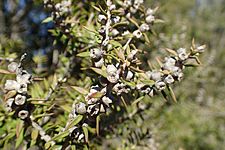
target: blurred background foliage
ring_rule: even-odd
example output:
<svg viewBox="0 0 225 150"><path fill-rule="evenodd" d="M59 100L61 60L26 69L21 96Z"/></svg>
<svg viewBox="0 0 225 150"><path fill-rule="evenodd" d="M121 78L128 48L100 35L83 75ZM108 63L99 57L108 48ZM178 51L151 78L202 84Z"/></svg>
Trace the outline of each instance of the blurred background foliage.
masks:
<svg viewBox="0 0 225 150"><path fill-rule="evenodd" d="M152 8L159 5L158 17L164 20L164 23L154 26L155 35L151 37L152 46L149 50L149 57L159 54L165 54L164 48L189 47L193 37L200 44L207 44L207 50L201 58L202 65L197 68L187 70L185 76L185 80L175 87L175 93L178 99L178 103L165 102L162 97L154 97L153 99L145 98L146 103L150 104L150 108L146 109L139 113L132 116L124 116L131 119L125 119L117 124L113 124L110 131L104 133L104 137L94 139L93 149L97 145L103 149L109 148L114 149L120 148L125 149L194 149L210 150L213 149L224 149L225 145L225 110L224 112L225 104L225 77L224 79L225 70L225 0L146 0L146 5ZM26 65L34 67L31 71L41 76L55 72L55 67L52 59L54 54L54 49L59 49L63 48L63 43L52 46L54 39L48 31L54 28L54 24L50 22L43 24L41 23L50 13L45 11L41 2L29 0L0 0L0 58L1 70L6 68L5 62L9 59L13 59L25 52L29 54L29 58L33 62ZM45 95L44 90L49 88L50 81L54 82L54 77L53 75L48 78L50 79L42 84L34 84L31 91L34 97L42 97ZM59 92L57 100L59 107L63 100L68 98L71 103L77 95L65 89ZM64 104L65 113L57 112L62 114L58 123L65 124L66 120L63 116L68 116L71 106ZM7 118L8 128L15 126L15 121L10 122L11 118ZM80 82L76 84L88 87L89 81ZM0 85L2 89L6 77L0 74L2 80ZM5 117L0 117L2 127ZM65 64L69 61L65 58L62 58ZM0 135L4 133L3 128L0 131ZM70 82L77 82L74 79ZM144 61L147 57L143 56ZM47 128L52 125L48 124ZM3 108L1 112L3 115Z"/></svg>

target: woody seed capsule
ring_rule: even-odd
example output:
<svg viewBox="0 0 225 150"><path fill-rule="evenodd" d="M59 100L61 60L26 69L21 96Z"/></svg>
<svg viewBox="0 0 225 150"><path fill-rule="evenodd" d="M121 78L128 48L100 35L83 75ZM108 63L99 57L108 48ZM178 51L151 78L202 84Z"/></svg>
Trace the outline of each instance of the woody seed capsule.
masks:
<svg viewBox="0 0 225 150"><path fill-rule="evenodd" d="M18 64L15 62L13 62L8 65L8 70L11 72L16 72L17 68L18 68Z"/></svg>
<svg viewBox="0 0 225 150"><path fill-rule="evenodd" d="M4 89L9 91L12 90L18 90L20 88L20 84L14 80L6 80L5 86Z"/></svg>
<svg viewBox="0 0 225 150"><path fill-rule="evenodd" d="M133 35L137 38L141 38L142 34L140 30L135 30L133 33Z"/></svg>
<svg viewBox="0 0 225 150"><path fill-rule="evenodd" d="M179 59L181 60L185 60L189 57L188 56L186 52L186 49L182 48L179 48L177 51Z"/></svg>
<svg viewBox="0 0 225 150"><path fill-rule="evenodd" d="M23 105L24 104L26 100L26 96L25 96L18 94L15 98L15 104L18 105Z"/></svg>
<svg viewBox="0 0 225 150"><path fill-rule="evenodd" d="M158 88L156 89L160 91L165 89L166 88L166 84L162 81L156 81L155 83L155 87Z"/></svg>
<svg viewBox="0 0 225 150"><path fill-rule="evenodd" d="M102 57L99 61L95 62L95 67L101 68L102 67L104 63L104 59Z"/></svg>
<svg viewBox="0 0 225 150"><path fill-rule="evenodd" d="M140 29L141 32L145 32L149 30L150 28L148 24L145 23L141 25L139 29Z"/></svg>
<svg viewBox="0 0 225 150"><path fill-rule="evenodd" d="M145 20L146 20L146 22L150 24L151 23L155 21L155 17L152 15L148 15L150 16L147 16Z"/></svg>
<svg viewBox="0 0 225 150"><path fill-rule="evenodd" d="M26 119L28 117L29 113L27 110L21 110L20 112L19 110L18 117L22 119Z"/></svg>
<svg viewBox="0 0 225 150"><path fill-rule="evenodd" d="M165 83L170 84L174 82L174 80L172 76L170 75L169 75L164 79Z"/></svg>
<svg viewBox="0 0 225 150"><path fill-rule="evenodd" d="M102 50L97 48L94 48L90 50L90 57L94 59L98 59L102 56L103 52Z"/></svg>
<svg viewBox="0 0 225 150"><path fill-rule="evenodd" d="M15 98L10 98L6 101L5 106L6 111L11 112L12 110L12 106L14 99Z"/></svg>
<svg viewBox="0 0 225 150"><path fill-rule="evenodd" d="M83 103L81 102L75 105L75 109L78 114L85 114L86 112L86 105Z"/></svg>

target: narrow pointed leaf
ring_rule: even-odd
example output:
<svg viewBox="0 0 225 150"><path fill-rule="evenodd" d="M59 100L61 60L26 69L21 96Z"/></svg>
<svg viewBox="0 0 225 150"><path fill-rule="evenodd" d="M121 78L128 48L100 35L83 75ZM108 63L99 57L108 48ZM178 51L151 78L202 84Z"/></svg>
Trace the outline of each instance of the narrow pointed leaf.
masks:
<svg viewBox="0 0 225 150"><path fill-rule="evenodd" d="M87 90L81 87L75 86L71 86L72 88L81 94L86 95L89 93Z"/></svg>
<svg viewBox="0 0 225 150"><path fill-rule="evenodd" d="M82 115L78 115L67 127L66 130L69 129L74 126L78 124L83 118L83 116Z"/></svg>
<svg viewBox="0 0 225 150"><path fill-rule="evenodd" d="M104 70L97 68L91 67L92 70L98 74L101 75L106 78L107 76L106 70Z"/></svg>

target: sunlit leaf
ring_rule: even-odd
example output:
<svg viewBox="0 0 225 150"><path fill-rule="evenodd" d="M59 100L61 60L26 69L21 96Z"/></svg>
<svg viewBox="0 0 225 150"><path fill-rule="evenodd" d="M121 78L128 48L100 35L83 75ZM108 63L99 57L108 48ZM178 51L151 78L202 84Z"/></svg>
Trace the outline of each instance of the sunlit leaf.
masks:
<svg viewBox="0 0 225 150"><path fill-rule="evenodd" d="M66 130L78 124L83 118L83 116L81 115L77 115L75 119L67 126Z"/></svg>
<svg viewBox="0 0 225 150"><path fill-rule="evenodd" d="M107 76L106 70L101 69L97 68L91 67L92 70L98 74L101 75L106 78Z"/></svg>
<svg viewBox="0 0 225 150"><path fill-rule="evenodd" d="M81 87L75 86L71 86L72 88L81 94L86 95L89 93L87 90Z"/></svg>
<svg viewBox="0 0 225 150"><path fill-rule="evenodd" d="M41 22L43 23L47 23L53 21L53 18L52 17L48 17Z"/></svg>

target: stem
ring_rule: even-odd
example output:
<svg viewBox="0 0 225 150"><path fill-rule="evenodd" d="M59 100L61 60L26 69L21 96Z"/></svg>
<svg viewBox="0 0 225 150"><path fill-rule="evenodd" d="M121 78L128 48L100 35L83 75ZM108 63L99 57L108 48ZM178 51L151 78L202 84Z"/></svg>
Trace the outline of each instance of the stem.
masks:
<svg viewBox="0 0 225 150"><path fill-rule="evenodd" d="M51 145L54 145L55 143L56 142L51 140L53 139L48 135L46 133L42 127L37 123L33 120L33 116L31 116L30 119L31 119L32 127L39 131L39 133L41 137L41 139L43 139L46 143L50 141L51 141Z"/></svg>
<svg viewBox="0 0 225 150"><path fill-rule="evenodd" d="M102 43L102 45L103 46L106 46L104 45L103 45L104 43L108 43L109 39L109 30L111 27L111 17L110 6L109 5L111 4L111 0L107 0L107 4L108 8L107 13L107 20L105 30L105 38Z"/></svg>

